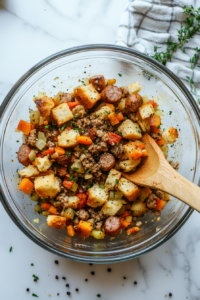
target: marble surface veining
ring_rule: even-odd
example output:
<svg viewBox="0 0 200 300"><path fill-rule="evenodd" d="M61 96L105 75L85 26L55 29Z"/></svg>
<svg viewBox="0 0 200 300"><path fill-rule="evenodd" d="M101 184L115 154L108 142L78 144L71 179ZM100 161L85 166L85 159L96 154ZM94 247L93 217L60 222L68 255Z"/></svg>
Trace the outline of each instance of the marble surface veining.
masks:
<svg viewBox="0 0 200 300"><path fill-rule="evenodd" d="M96 299L100 293L102 300L120 299L158 300L170 298L168 293L172 293L171 299L181 300L185 299L194 300L200 299L200 279L199 275L200 265L200 215L195 211L188 221L174 237L157 249L137 259L116 264L98 265L91 265L74 262L56 256L39 247L30 240L16 227L0 203L0 300L27 299L32 299L32 293L38 295L39 299L67 299L67 291L71 292L71 299L91 300ZM47 56L63 49L83 44L96 43L103 43L114 44L120 15L126 4L127 0L27 0L1 0L0 6L0 102L13 85L24 73L36 63ZM33 281L33 274L39 277L38 283ZM53 261L57 259L59 262L57 266ZM8 252L12 245L12 252ZM79 287L78 293L74 290ZM111 272L106 271L111 267ZM60 279L55 279L56 274ZM62 279L63 275L67 280ZM90 273L94 271L94 276ZM68 282L69 287L65 287ZM29 288L29 293L25 290Z"/></svg>

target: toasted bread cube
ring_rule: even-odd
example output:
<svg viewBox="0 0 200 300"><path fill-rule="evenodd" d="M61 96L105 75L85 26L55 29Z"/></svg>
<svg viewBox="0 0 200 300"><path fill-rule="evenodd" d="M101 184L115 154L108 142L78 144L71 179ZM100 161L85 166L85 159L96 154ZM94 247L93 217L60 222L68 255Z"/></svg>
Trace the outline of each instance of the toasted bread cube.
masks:
<svg viewBox="0 0 200 300"><path fill-rule="evenodd" d="M118 127L118 131L121 133L122 133L123 138L125 138L131 140L135 140L140 139L142 138L141 129L140 129L138 124L131 121L132 120L127 119Z"/></svg>
<svg viewBox="0 0 200 300"><path fill-rule="evenodd" d="M121 172L118 171L114 169L111 169L107 177L105 184L106 188L108 188L110 190L114 190L114 188L117 183L121 177Z"/></svg>
<svg viewBox="0 0 200 300"><path fill-rule="evenodd" d="M126 112L125 104L126 100L126 98L122 98L119 103L117 108L123 113Z"/></svg>
<svg viewBox="0 0 200 300"><path fill-rule="evenodd" d="M111 112L112 114L112 109L108 106L104 106L99 110L95 111L92 115L96 115L94 116L102 120L107 120L108 118L108 116Z"/></svg>
<svg viewBox="0 0 200 300"><path fill-rule="evenodd" d="M148 103L146 104L145 104L140 107L139 108L139 116L140 116L142 120L148 118L154 113L154 109L152 104Z"/></svg>
<svg viewBox="0 0 200 300"><path fill-rule="evenodd" d="M34 184L35 186L35 190L36 192L42 199L50 197L51 198L55 197L60 191L61 190L58 178L53 175L55 174L49 174L51 175L40 176L36 177Z"/></svg>
<svg viewBox="0 0 200 300"><path fill-rule="evenodd" d="M137 122L141 128L143 132L145 132L149 133L150 131L150 117L143 119L140 117L139 113L137 113Z"/></svg>
<svg viewBox="0 0 200 300"><path fill-rule="evenodd" d="M66 218L64 217L53 215L48 215L47 220L47 225L56 229L64 229L66 225Z"/></svg>
<svg viewBox="0 0 200 300"><path fill-rule="evenodd" d="M128 160L129 158L129 156L133 149L137 149L136 148L135 142L129 141L131 142L129 142L123 146L124 152L124 153L120 158L121 161Z"/></svg>
<svg viewBox="0 0 200 300"><path fill-rule="evenodd" d="M40 172L45 172L50 168L52 163L50 161L47 156L42 157L44 158L38 157L36 157L34 163L33 161L33 165L37 167Z"/></svg>
<svg viewBox="0 0 200 300"><path fill-rule="evenodd" d="M70 120L73 119L73 115L67 103L63 103L57 106L52 109L52 116L53 118L56 122L59 127L61 126Z"/></svg>
<svg viewBox="0 0 200 300"><path fill-rule="evenodd" d="M96 207L101 206L107 202L108 198L109 197L107 188L100 188L96 183L92 188L88 189L88 196L87 205L92 207Z"/></svg>
<svg viewBox="0 0 200 300"><path fill-rule="evenodd" d="M35 98L34 102L35 102L37 107L40 112L40 113L44 120L45 120L49 119L51 112L52 109L55 105L53 99L54 98L50 98L46 96L45 96L41 98Z"/></svg>
<svg viewBox="0 0 200 300"><path fill-rule="evenodd" d="M61 135L58 136L58 144L60 147L67 148L74 147L78 144L76 138L76 137L80 135L78 131L71 129L71 130L67 132L67 131L62 132Z"/></svg>
<svg viewBox="0 0 200 300"><path fill-rule="evenodd" d="M77 209L78 205L80 201L80 199L76 196L72 196L68 197L68 202L67 207L70 208Z"/></svg>
<svg viewBox="0 0 200 300"><path fill-rule="evenodd" d="M18 172L19 175L27 178L33 177L38 175L39 173L38 169L36 169L38 168L32 165L30 165L26 167L22 170Z"/></svg>
<svg viewBox="0 0 200 300"><path fill-rule="evenodd" d="M86 113L85 109L83 105L77 105L76 107L72 109L72 112L73 116L79 115L79 112L82 111L82 115L84 115Z"/></svg>
<svg viewBox="0 0 200 300"><path fill-rule="evenodd" d="M144 202L146 199L152 192L149 188L145 187L146 188L142 188L140 191L140 193L139 200L142 202Z"/></svg>
<svg viewBox="0 0 200 300"><path fill-rule="evenodd" d="M132 215L136 217L139 217L143 215L148 209L145 203L142 202L138 200L137 200L132 204L131 209L133 211Z"/></svg>
<svg viewBox="0 0 200 300"><path fill-rule="evenodd" d="M83 221L81 220L78 225L77 228L77 236L81 236L82 237L87 238L89 237L91 232L93 228L93 224L89 222Z"/></svg>
<svg viewBox="0 0 200 300"><path fill-rule="evenodd" d="M121 178L117 186L117 187L129 201L133 201L139 196L140 192L139 188L133 183L128 180L124 178Z"/></svg>
<svg viewBox="0 0 200 300"><path fill-rule="evenodd" d="M120 202L116 201L109 200L107 203L105 203L101 209L101 212L104 212L102 213L108 216L112 216L116 215L117 212L121 209L122 205Z"/></svg>
<svg viewBox="0 0 200 300"><path fill-rule="evenodd" d="M121 161L119 164L119 168L123 170L123 172L127 172L134 171L139 164L140 164L141 160L141 158L137 158L139 159L129 160Z"/></svg>
<svg viewBox="0 0 200 300"><path fill-rule="evenodd" d="M92 84L90 84L86 86L81 86L77 87L74 91L74 95L75 97L79 102L81 104L86 108L88 108L88 109L93 107L95 103L101 99L101 96L96 90Z"/></svg>
<svg viewBox="0 0 200 300"><path fill-rule="evenodd" d="M162 134L163 139L164 139L166 144L174 144L172 143L176 142L176 140L178 137L178 133L177 129L176 129L173 127L169 127L169 128L165 130Z"/></svg>
<svg viewBox="0 0 200 300"><path fill-rule="evenodd" d="M142 87L137 80L136 82L134 82L128 86L129 94L138 94L142 88Z"/></svg>

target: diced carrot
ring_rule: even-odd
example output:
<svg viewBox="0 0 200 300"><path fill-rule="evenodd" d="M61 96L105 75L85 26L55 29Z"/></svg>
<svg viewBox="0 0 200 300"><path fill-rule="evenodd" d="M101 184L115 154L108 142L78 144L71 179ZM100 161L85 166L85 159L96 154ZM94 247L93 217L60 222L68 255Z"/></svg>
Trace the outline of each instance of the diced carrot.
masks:
<svg viewBox="0 0 200 300"><path fill-rule="evenodd" d="M126 211L121 215L120 216L121 218L125 218L125 217L129 216L129 213L130 212Z"/></svg>
<svg viewBox="0 0 200 300"><path fill-rule="evenodd" d="M117 114L116 113L117 118L119 121L123 121L124 119L124 117L122 113L121 112Z"/></svg>
<svg viewBox="0 0 200 300"><path fill-rule="evenodd" d="M77 106L80 105L79 102L69 102L67 103L70 109L71 110Z"/></svg>
<svg viewBox="0 0 200 300"><path fill-rule="evenodd" d="M29 123L25 121L21 120L20 121L18 125L17 129L21 131L26 135L29 135L31 130L33 129L33 128L32 124Z"/></svg>
<svg viewBox="0 0 200 300"><path fill-rule="evenodd" d="M47 211L50 209L51 205L52 204L47 203L43 203L41 206L41 208Z"/></svg>
<svg viewBox="0 0 200 300"><path fill-rule="evenodd" d="M111 144L115 144L115 145L121 141L122 137L117 134L116 134L112 132L108 132L109 140L108 139L107 143L113 145Z"/></svg>
<svg viewBox="0 0 200 300"><path fill-rule="evenodd" d="M48 125L48 121L44 121L44 125Z"/></svg>
<svg viewBox="0 0 200 300"><path fill-rule="evenodd" d="M131 223L132 222L128 222L123 218L121 219L122 229L123 229L127 228Z"/></svg>
<svg viewBox="0 0 200 300"><path fill-rule="evenodd" d="M75 235L75 231L72 225L68 225L67 227L68 235L70 236L74 236Z"/></svg>
<svg viewBox="0 0 200 300"><path fill-rule="evenodd" d="M45 150L41 152L42 156L45 156L49 154L49 150Z"/></svg>
<svg viewBox="0 0 200 300"><path fill-rule="evenodd" d="M49 211L48 209L49 214L51 214L55 215L59 212L57 212L57 208L53 206L50 206Z"/></svg>
<svg viewBox="0 0 200 300"><path fill-rule="evenodd" d="M108 83L108 87L110 85L114 85L116 83L116 79L109 79L107 85Z"/></svg>
<svg viewBox="0 0 200 300"><path fill-rule="evenodd" d="M157 126L151 126L151 132L155 133L159 133L161 130L159 127L161 126L155 127Z"/></svg>
<svg viewBox="0 0 200 300"><path fill-rule="evenodd" d="M151 115L150 118L150 124L151 126L155 126L158 127L161 123L161 118L159 116Z"/></svg>
<svg viewBox="0 0 200 300"><path fill-rule="evenodd" d="M151 100L150 100L147 102L153 105L153 107L159 106L158 105L155 101Z"/></svg>
<svg viewBox="0 0 200 300"><path fill-rule="evenodd" d="M128 204L126 206L125 204L125 209L128 210L130 210L131 206L132 205Z"/></svg>
<svg viewBox="0 0 200 300"><path fill-rule="evenodd" d="M64 187L68 189L70 189L72 187L73 183L73 181L69 181L68 179L64 179L63 184Z"/></svg>
<svg viewBox="0 0 200 300"><path fill-rule="evenodd" d="M93 228L93 224L89 222L83 221L81 220L78 225L77 228L77 235L85 238L88 238Z"/></svg>
<svg viewBox="0 0 200 300"><path fill-rule="evenodd" d="M31 193L34 187L34 185L29 179L25 178L23 178L19 185L19 189L28 195Z"/></svg>
<svg viewBox="0 0 200 300"><path fill-rule="evenodd" d="M46 155L50 155L54 153L55 152L55 148L52 147L47 150L41 152L41 154L45 156Z"/></svg>
<svg viewBox="0 0 200 300"><path fill-rule="evenodd" d="M64 148L59 147L55 147L55 152L56 152L60 155L64 155L65 153L65 152Z"/></svg>
<svg viewBox="0 0 200 300"><path fill-rule="evenodd" d="M146 149L143 149L142 152L142 156L148 156L148 153Z"/></svg>
<svg viewBox="0 0 200 300"><path fill-rule="evenodd" d="M129 228L127 231L127 235L129 235L135 232L140 231L140 228L138 227L132 227L133 228Z"/></svg>
<svg viewBox="0 0 200 300"><path fill-rule="evenodd" d="M113 104L107 103L106 102L106 106L110 107L113 112L115 112L115 108Z"/></svg>
<svg viewBox="0 0 200 300"><path fill-rule="evenodd" d="M119 121L115 112L113 112L108 115L108 119L109 119L112 126L113 126L119 123Z"/></svg>
<svg viewBox="0 0 200 300"><path fill-rule="evenodd" d="M165 139L164 141L163 136L162 138L161 136L159 141L156 141L159 146L163 146L165 143Z"/></svg>
<svg viewBox="0 0 200 300"><path fill-rule="evenodd" d="M138 142L134 142L134 144L137 146L135 147L139 147L142 151L144 148L145 144L143 143Z"/></svg>
<svg viewBox="0 0 200 300"><path fill-rule="evenodd" d="M86 136L77 136L76 139L78 143L86 145L91 145L92 143L92 141L90 137Z"/></svg>
<svg viewBox="0 0 200 300"><path fill-rule="evenodd" d="M76 198L77 196L80 200L79 204L78 205L78 209L82 209L85 205L87 199L87 195L84 193L78 193L77 195L76 193Z"/></svg>
<svg viewBox="0 0 200 300"><path fill-rule="evenodd" d="M157 206L157 210L162 210L165 206L167 202L164 200L162 200L158 198L156 200Z"/></svg>
<svg viewBox="0 0 200 300"><path fill-rule="evenodd" d="M133 149L129 156L129 159L132 160L139 158L142 156L142 151L139 147L138 149Z"/></svg>

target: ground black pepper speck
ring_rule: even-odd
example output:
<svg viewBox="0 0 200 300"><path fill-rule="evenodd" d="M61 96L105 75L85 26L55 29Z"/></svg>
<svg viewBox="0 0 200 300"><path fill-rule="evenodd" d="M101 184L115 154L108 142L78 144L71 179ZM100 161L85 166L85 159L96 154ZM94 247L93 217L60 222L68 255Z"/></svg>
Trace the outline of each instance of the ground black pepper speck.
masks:
<svg viewBox="0 0 200 300"><path fill-rule="evenodd" d="M80 290L77 288L74 290L77 292Z"/></svg>
<svg viewBox="0 0 200 300"><path fill-rule="evenodd" d="M172 293L169 293L169 297L172 297Z"/></svg>
<svg viewBox="0 0 200 300"><path fill-rule="evenodd" d="M91 263L88 265L92 266L94 264Z"/></svg>
<svg viewBox="0 0 200 300"><path fill-rule="evenodd" d="M95 272L93 271L90 273L93 275L95 275Z"/></svg>
<svg viewBox="0 0 200 300"><path fill-rule="evenodd" d="M69 296L72 294L68 291L67 294Z"/></svg>
<svg viewBox="0 0 200 300"><path fill-rule="evenodd" d="M85 279L86 283L88 280L89 279Z"/></svg>
<svg viewBox="0 0 200 300"><path fill-rule="evenodd" d="M29 288L27 288L26 291L29 292Z"/></svg>
<svg viewBox="0 0 200 300"><path fill-rule="evenodd" d="M69 287L69 284L66 284L66 287Z"/></svg>
<svg viewBox="0 0 200 300"><path fill-rule="evenodd" d="M110 272L111 272L111 268L108 268L107 271Z"/></svg>
<svg viewBox="0 0 200 300"><path fill-rule="evenodd" d="M59 279L59 278L56 274L55 279Z"/></svg>
<svg viewBox="0 0 200 300"><path fill-rule="evenodd" d="M58 260L55 260L55 264L58 264Z"/></svg>
<svg viewBox="0 0 200 300"><path fill-rule="evenodd" d="M66 277L62 277L63 280L66 280Z"/></svg>
<svg viewBox="0 0 200 300"><path fill-rule="evenodd" d="M123 277L123 279L126 279L126 277Z"/></svg>
<svg viewBox="0 0 200 300"><path fill-rule="evenodd" d="M34 282L37 282L37 279L35 277Z"/></svg>
<svg viewBox="0 0 200 300"><path fill-rule="evenodd" d="M57 293L57 296L59 296L59 293Z"/></svg>
<svg viewBox="0 0 200 300"><path fill-rule="evenodd" d="M137 285L137 281L134 281L134 284Z"/></svg>

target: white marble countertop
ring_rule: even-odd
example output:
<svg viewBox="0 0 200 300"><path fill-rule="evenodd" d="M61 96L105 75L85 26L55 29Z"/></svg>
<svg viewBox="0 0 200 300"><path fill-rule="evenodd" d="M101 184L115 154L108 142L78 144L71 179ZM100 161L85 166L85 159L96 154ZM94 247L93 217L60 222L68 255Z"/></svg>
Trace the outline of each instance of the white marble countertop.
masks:
<svg viewBox="0 0 200 300"><path fill-rule="evenodd" d="M56 256L44 250L32 242L16 227L0 204L0 296L0 300L27 299L32 299L32 293L36 294L41 299L67 299L66 291L70 291L73 299L91 300L98 299L97 295L101 294L101 300L120 300L125 297L129 299L151 299L158 300L170 298L168 293L172 293L171 299L181 300L185 299L194 300L200 299L200 283L199 276L200 260L199 256L200 250L200 218L198 213L194 212L188 221L176 235L166 243L157 249L135 260L109 265L88 265L67 260ZM1 43L0 52L0 102L16 81L30 68L36 63L47 56L63 49L82 44L97 43L115 43L115 38L120 15L128 0L33 0L2 0L0 8L0 39ZM33 282L33 273L40 278L37 283ZM58 266L53 262L57 259L59 262ZM108 267L112 269L110 273L106 271ZM95 271L95 275L91 275L91 271ZM79 288L79 292L75 292L75 288ZM67 278L65 282L62 278L63 276ZM12 252L8 251L12 245ZM59 279L54 279L57 274ZM68 282L69 288L65 286ZM29 288L29 293L25 290Z"/></svg>

